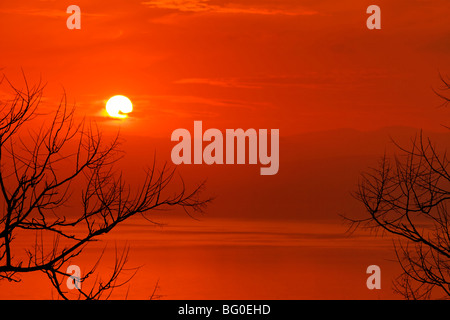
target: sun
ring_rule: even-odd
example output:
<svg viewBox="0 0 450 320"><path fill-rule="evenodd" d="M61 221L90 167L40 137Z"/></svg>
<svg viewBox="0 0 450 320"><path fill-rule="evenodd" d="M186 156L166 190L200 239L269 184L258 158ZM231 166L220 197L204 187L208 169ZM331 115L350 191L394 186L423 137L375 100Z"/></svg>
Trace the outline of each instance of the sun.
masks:
<svg viewBox="0 0 450 320"><path fill-rule="evenodd" d="M117 95L112 97L107 101L106 106L106 110L109 116L113 118L119 119L123 119L128 117L128 115L127 114L133 111L133 106L131 100L125 96L121 95Z"/></svg>

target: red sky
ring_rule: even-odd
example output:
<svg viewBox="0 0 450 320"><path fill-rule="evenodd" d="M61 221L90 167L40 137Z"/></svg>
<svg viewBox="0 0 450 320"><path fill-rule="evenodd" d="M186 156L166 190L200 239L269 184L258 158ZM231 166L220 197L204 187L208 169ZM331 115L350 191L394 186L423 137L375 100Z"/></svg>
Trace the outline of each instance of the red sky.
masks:
<svg viewBox="0 0 450 320"><path fill-rule="evenodd" d="M132 283L130 297L146 298L156 279L160 278L161 292L167 298L391 298L390 282L396 265L386 261L393 257L385 240L352 241L344 237L339 213L361 214L361 207L350 195L357 183L360 172L372 165L390 144L389 136L404 141L419 128L424 129L444 144L449 139L444 125L450 110L438 107L441 102L432 89L439 89L439 74L450 75L450 27L448 23L450 4L447 0L377 1L382 13L382 30L366 29L366 9L373 1L247 0L224 1L220 0L78 1L19 1L5 2L0 5L0 68L11 81L21 84L21 67L32 83L40 77L48 83L42 107L52 109L65 88L70 102L76 102L78 115L97 121L105 134L114 134L120 127L125 155L122 165L131 182L137 182L142 168L151 162L155 150L159 161L170 160L170 133L177 128L193 129L193 120L202 120L204 128L235 128L280 129L280 172L274 176L259 176L259 166L182 166L179 171L192 185L207 178L207 193L218 197L199 222L181 215L169 225L166 233L154 233L152 228L135 221L141 233L130 232L130 225L108 237L109 241L128 239L132 246L130 255L134 265L146 265ZM126 95L133 101L134 111L126 121L111 121L103 112L105 100L116 94ZM0 283L0 298L49 297L49 289L39 291L26 280L20 285ZM385 266L382 291L371 292L365 288L365 269L370 264ZM68 30L66 9L71 3L81 7L81 30ZM0 87L0 98L6 94Z"/></svg>

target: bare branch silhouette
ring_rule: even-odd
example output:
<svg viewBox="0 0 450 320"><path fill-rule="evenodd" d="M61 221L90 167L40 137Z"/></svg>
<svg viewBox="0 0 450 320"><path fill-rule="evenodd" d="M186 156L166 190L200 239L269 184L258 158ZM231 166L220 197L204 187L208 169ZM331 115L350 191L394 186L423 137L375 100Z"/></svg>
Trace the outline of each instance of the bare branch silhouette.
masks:
<svg viewBox="0 0 450 320"><path fill-rule="evenodd" d="M12 99L0 103L0 199L2 207L0 214L0 280L18 281L21 273L44 272L62 298L67 299L67 293L61 284L70 276L63 268L71 259L79 255L87 244L98 239L129 218L139 214L152 221L148 214L155 210L171 207L180 207L188 211L201 211L211 200L199 198L203 184L188 193L183 182L180 192L170 194L168 188L173 180L175 171L166 165L158 169L155 163L145 172L142 184L139 188L133 188L125 182L122 173L116 170L114 165L120 159L119 140L117 135L110 143L105 143L100 129L95 124L84 121L75 123L74 108L68 108L65 94L60 102L48 126L44 120L38 130L28 130L27 123L42 115L36 112L41 101L44 86L40 83L30 87L25 77L25 89L19 89L3 77L2 82L10 87L14 94ZM79 298L86 299L107 298L114 287L124 284L117 281L124 268L129 253L126 249L122 254L116 253L116 262L111 275L107 280L97 279L92 287L79 289ZM26 254L20 254L20 248L14 244L26 232L35 232L35 244L23 249ZM92 276L97 264L90 271L84 272L81 282ZM68 215L67 210L74 207L75 199L79 200L75 211ZM52 243L48 245L48 237L53 237Z"/></svg>
<svg viewBox="0 0 450 320"><path fill-rule="evenodd" d="M398 261L403 271L401 275L394 281L394 290L409 299L450 298L450 213L448 209L450 198L450 162L445 151L441 153L429 138L425 138L421 131L411 142L409 149L396 145L402 154L389 159L386 155L380 160L378 167L362 174L358 189L354 195L364 206L368 216L362 219L346 218L350 222L352 228L364 227L395 236L395 250ZM441 77L446 89L450 89L450 84ZM450 98L445 97L447 103Z"/></svg>

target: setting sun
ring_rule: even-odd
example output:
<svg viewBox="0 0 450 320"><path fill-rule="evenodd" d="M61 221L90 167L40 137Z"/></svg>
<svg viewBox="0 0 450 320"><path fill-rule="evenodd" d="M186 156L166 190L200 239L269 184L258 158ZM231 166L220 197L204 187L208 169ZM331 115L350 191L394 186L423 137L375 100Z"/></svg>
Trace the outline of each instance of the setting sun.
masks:
<svg viewBox="0 0 450 320"><path fill-rule="evenodd" d="M139 304L157 318L230 318L278 319L302 312L312 299L312 310L332 300L345 300L450 299L450 123L450 101L450 0L345 1L277 0L120 0L108 1L0 0L0 303L17 315L25 311L59 314L59 301L44 306L47 300L153 300ZM104 319L118 309L99 303ZM10 300L33 300L30 308L14 308L20 304ZM408 303L394 319L405 318L404 310L419 310ZM358 309L350 304L339 309L359 315ZM389 313L385 308L371 308L380 317ZM424 311L431 315L438 312L434 305ZM328 309L335 315L338 308L331 305Z"/></svg>
<svg viewBox="0 0 450 320"><path fill-rule="evenodd" d="M113 118L123 119L128 117L127 114L133 111L133 107L132 103L129 98L126 97L122 95L117 95L112 97L107 101L106 106L106 110L109 116Z"/></svg>

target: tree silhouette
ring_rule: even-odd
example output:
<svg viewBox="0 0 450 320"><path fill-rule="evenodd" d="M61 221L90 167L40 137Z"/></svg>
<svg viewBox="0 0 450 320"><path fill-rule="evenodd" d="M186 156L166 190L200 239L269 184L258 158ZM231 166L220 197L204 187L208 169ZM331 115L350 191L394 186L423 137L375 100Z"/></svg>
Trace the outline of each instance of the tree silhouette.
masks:
<svg viewBox="0 0 450 320"><path fill-rule="evenodd" d="M431 140L420 133L413 139L410 147L406 148L396 145L401 154L389 159L386 154L380 161L378 166L362 174L358 189L354 195L364 206L368 216L361 219L346 218L354 228L366 227L376 231L381 231L395 236L394 245L397 259L402 269L402 273L394 281L394 290L408 299L450 298L450 214L448 206L450 199L450 162L445 151L440 153ZM437 93L444 101L445 106L450 102L450 98L445 94ZM450 90L450 83L442 77L443 90Z"/></svg>
<svg viewBox="0 0 450 320"><path fill-rule="evenodd" d="M193 210L201 211L211 199L201 199L199 194L204 184L187 193L183 183L180 191L171 194L167 189L174 177L174 172L165 165L159 170L154 163L145 173L141 187L133 188L125 183L122 173L113 166L120 158L119 141L117 136L109 143L104 143L101 131L97 126L84 120L76 124L74 117L74 108L67 108L65 93L48 126L44 120L36 131L28 126L32 121L46 118L37 111L41 101L44 85L40 82L33 86L29 86L25 77L24 89L18 89L4 76L0 83L13 89L12 99L1 101L0 116L0 280L19 281L22 273L43 272L62 298L69 299L68 292L63 283L71 274L66 272L67 263L82 252L87 244L98 239L129 218L139 214L152 221L148 215L154 210L170 207L180 207L189 212ZM124 269L128 250L117 254L112 274L105 280L96 280L90 289L79 285L77 298L88 299L108 298L113 288L118 287L117 279ZM35 242L24 247L15 242L31 232L35 233ZM98 260L93 268L84 272L78 283L82 283L93 274L98 264ZM53 240L48 244L49 235Z"/></svg>

